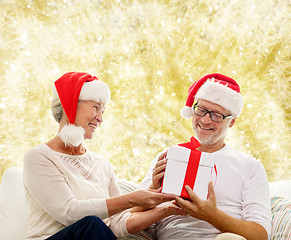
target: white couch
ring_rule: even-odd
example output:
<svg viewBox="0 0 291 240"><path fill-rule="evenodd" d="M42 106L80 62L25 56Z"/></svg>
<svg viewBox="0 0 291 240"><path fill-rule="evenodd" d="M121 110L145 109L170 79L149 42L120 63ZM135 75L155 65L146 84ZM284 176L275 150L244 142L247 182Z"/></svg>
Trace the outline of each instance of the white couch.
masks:
<svg viewBox="0 0 291 240"><path fill-rule="evenodd" d="M24 191L22 183L22 169L17 167L10 167L4 174L0 186L0 240L24 240L26 231L28 224L28 210L25 202ZM291 180L284 180L286 181L269 182L270 188L273 219L272 217L272 234L271 239L291 240ZM134 190L136 186L134 183L121 179L119 181L122 193L126 193ZM140 234L132 235L126 239L153 239L152 235L146 232L141 232Z"/></svg>

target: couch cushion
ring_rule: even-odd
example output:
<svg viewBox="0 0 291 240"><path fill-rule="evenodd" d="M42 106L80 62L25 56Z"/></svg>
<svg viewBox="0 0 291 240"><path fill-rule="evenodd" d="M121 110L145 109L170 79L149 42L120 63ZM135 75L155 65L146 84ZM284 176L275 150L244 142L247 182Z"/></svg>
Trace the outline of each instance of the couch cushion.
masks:
<svg viewBox="0 0 291 240"><path fill-rule="evenodd" d="M291 200L291 190L290 192L291 186L291 180L279 180L281 181L269 182L269 184L270 192L271 196L281 196L286 198L290 200Z"/></svg>
<svg viewBox="0 0 291 240"><path fill-rule="evenodd" d="M3 174L1 183L0 188L0 239L21 240L25 239L26 234L26 230L28 226L28 211L25 199L24 188L22 182L22 169L17 167L11 167Z"/></svg>
<svg viewBox="0 0 291 240"><path fill-rule="evenodd" d="M278 196L274 196L271 200L272 218L272 230L271 239L273 240L278 239L282 240L280 239L290 240L291 238L291 200L289 200L283 197Z"/></svg>

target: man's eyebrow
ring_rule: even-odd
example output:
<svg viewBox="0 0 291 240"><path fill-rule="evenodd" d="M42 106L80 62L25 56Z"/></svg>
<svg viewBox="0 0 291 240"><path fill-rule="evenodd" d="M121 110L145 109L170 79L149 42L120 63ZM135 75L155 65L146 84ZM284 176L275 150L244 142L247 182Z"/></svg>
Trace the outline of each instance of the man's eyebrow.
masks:
<svg viewBox="0 0 291 240"><path fill-rule="evenodd" d="M224 114L217 110L209 110L204 106L200 106L196 105L200 108L202 108L208 111L210 111L214 113L218 113L224 115Z"/></svg>

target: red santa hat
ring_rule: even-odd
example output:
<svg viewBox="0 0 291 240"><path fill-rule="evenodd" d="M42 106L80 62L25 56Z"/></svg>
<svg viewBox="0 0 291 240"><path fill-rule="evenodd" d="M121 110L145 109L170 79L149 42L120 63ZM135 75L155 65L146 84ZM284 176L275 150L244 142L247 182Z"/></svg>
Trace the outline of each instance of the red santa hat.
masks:
<svg viewBox="0 0 291 240"><path fill-rule="evenodd" d="M80 100L90 100L106 104L109 102L111 94L109 88L107 84L97 79L98 78L87 73L81 72L68 72L54 82L54 92L55 96L59 98L65 113L67 115L70 124L64 126L60 131L59 136L63 142L67 145L76 146L80 145L83 141L85 132L83 128L78 126L74 125L76 114L78 102Z"/></svg>
<svg viewBox="0 0 291 240"><path fill-rule="evenodd" d="M183 107L180 112L182 117L187 119L193 117L194 113L192 107L195 100L203 99L217 104L230 111L232 115L237 117L241 114L243 106L243 100L240 92L240 88L236 81L231 78L217 73L204 76L190 86L188 93L188 96L186 102L186 106Z"/></svg>

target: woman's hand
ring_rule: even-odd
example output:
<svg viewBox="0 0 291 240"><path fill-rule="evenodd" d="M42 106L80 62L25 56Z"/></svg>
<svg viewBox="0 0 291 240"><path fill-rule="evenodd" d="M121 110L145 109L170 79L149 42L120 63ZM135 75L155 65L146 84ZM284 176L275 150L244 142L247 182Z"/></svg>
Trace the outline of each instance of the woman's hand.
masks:
<svg viewBox="0 0 291 240"><path fill-rule="evenodd" d="M139 190L126 194L106 199L106 202L109 216L111 216L122 211L126 209L132 209L132 212L138 212L143 211L154 208L155 206L160 204L166 202L174 200L176 196L172 194L160 193L159 194L160 189L158 190L152 190L148 189L150 190Z"/></svg>
<svg viewBox="0 0 291 240"><path fill-rule="evenodd" d="M156 190L152 190L148 189L150 190L139 190L132 193L132 199L130 200L133 205L133 206L137 206L140 207L138 211L150 209L162 203L170 201L175 199L175 195L171 194L161 193L159 193L160 189Z"/></svg>
<svg viewBox="0 0 291 240"><path fill-rule="evenodd" d="M171 215L187 215L186 212L176 205L174 201L165 203L146 211L138 212L133 212L129 218L128 219L126 224L128 232L133 234L134 233L138 232L147 228L154 223L162 219Z"/></svg>
<svg viewBox="0 0 291 240"><path fill-rule="evenodd" d="M167 151L163 152L158 158L158 160L153 170L152 176L152 180L151 184L149 188L152 189L158 189L161 187L161 183L165 173L165 171L167 160L166 155L167 157Z"/></svg>
<svg viewBox="0 0 291 240"><path fill-rule="evenodd" d="M175 201L171 201L171 202L164 203L159 206L157 206L157 208L161 208L161 209L164 213L164 217L166 217L172 215L181 215L186 216L189 214L179 206L177 204Z"/></svg>

